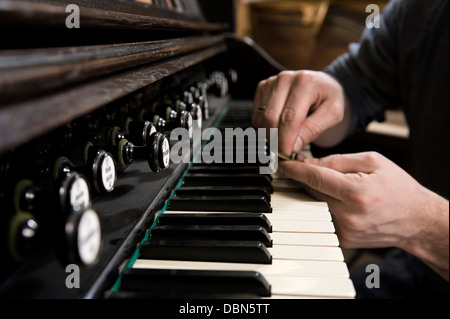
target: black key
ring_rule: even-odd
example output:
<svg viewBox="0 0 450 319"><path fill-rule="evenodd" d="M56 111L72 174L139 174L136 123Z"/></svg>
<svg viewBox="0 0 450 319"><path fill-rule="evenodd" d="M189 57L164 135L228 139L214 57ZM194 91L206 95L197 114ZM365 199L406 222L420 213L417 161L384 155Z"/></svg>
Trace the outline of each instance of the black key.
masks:
<svg viewBox="0 0 450 319"><path fill-rule="evenodd" d="M187 187L182 186L176 190L176 195L180 197L191 196L193 195L198 196L255 196L265 197L269 202L271 197L264 187L253 186L249 186L241 187L237 188L232 186L221 186L213 187L209 186Z"/></svg>
<svg viewBox="0 0 450 319"><path fill-rule="evenodd" d="M271 178L266 175L240 174L189 174L189 173L184 176L183 185L188 187L191 186L234 186L238 187L247 186L260 186L265 187L272 195L273 189L271 183Z"/></svg>
<svg viewBox="0 0 450 319"><path fill-rule="evenodd" d="M151 231L151 240L177 240L181 241L186 240L188 241L193 240L208 240L217 241L221 240L230 241L230 240L237 241L259 241L267 247L272 247L272 241L268 233L263 227L257 226L240 226L236 225L230 226L210 226L192 225L188 226L184 225L171 225L169 226L155 226Z"/></svg>
<svg viewBox="0 0 450 319"><path fill-rule="evenodd" d="M255 294L259 296L269 297L271 294L271 288L269 284L259 272L249 271L226 271L204 270L186 270L164 269L145 269L129 268L125 270L121 279L121 290L128 291L140 291L164 293L180 293L221 294Z"/></svg>
<svg viewBox="0 0 450 319"><path fill-rule="evenodd" d="M242 225L240 226L249 225L254 225L263 227L268 233L272 232L272 225L266 216L261 213L198 213L200 214L192 213L187 214L179 213L165 213L160 215L158 221L160 225Z"/></svg>
<svg viewBox="0 0 450 319"><path fill-rule="evenodd" d="M242 165L236 164L227 166L219 164L215 164L203 165L199 165L201 164L195 165L195 164L189 169L189 173L194 174L259 174L259 168L260 164L256 165Z"/></svg>
<svg viewBox="0 0 450 319"><path fill-rule="evenodd" d="M257 169L260 167L264 167L269 165L269 163L264 164L256 162L257 163L247 163L249 162L243 163L228 163L224 162L218 163L207 163L203 162L197 163L194 162L191 168L191 169L197 167L203 167L211 165L212 166L220 168L227 168L242 167L240 166L247 167L254 167ZM258 170L255 174L259 174Z"/></svg>
<svg viewBox="0 0 450 319"><path fill-rule="evenodd" d="M272 211L269 200L263 196L185 196L181 197L176 194L170 200L168 208L172 210L197 211L211 211L234 212L254 212L271 213Z"/></svg>
<svg viewBox="0 0 450 319"><path fill-rule="evenodd" d="M271 264L272 258L268 250L262 243L255 241L190 241L150 240L143 243L140 249L140 258L145 259L172 260L197 261L226 262L248 263Z"/></svg>
<svg viewBox="0 0 450 319"><path fill-rule="evenodd" d="M124 291L118 290L120 291L115 291L110 294L106 299L138 299L142 300L147 299L189 299L258 299L262 297L256 294L250 293L243 293L239 292L231 293L206 293L176 292L145 291L133 290L129 291L125 290Z"/></svg>

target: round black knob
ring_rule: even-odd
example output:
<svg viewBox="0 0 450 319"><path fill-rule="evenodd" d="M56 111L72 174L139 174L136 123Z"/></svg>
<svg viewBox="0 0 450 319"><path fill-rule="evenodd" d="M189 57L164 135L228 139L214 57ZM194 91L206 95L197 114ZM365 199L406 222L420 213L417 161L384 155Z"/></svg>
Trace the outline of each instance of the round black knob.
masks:
<svg viewBox="0 0 450 319"><path fill-rule="evenodd" d="M65 226L65 231L67 250L67 262L72 263L81 263L85 266L90 266L96 263L101 250L102 240L101 222L97 212L91 208L78 212L74 212L68 216Z"/></svg>
<svg viewBox="0 0 450 319"><path fill-rule="evenodd" d="M151 136L151 144L150 144L152 155L148 158L148 162L150 167L154 172L158 172L162 171L166 169L170 166L170 146L168 137L164 134L157 132Z"/></svg>
<svg viewBox="0 0 450 319"><path fill-rule="evenodd" d="M97 150L92 161L89 165L91 168L92 180L95 191L99 193L108 193L112 192L115 186L117 179L117 174L115 160L111 154L103 150Z"/></svg>
<svg viewBox="0 0 450 319"><path fill-rule="evenodd" d="M88 182L84 176L78 173L70 172L62 182L59 188L59 194L60 204L63 212L69 213L72 212L78 212L83 211L89 207L91 203L90 190Z"/></svg>

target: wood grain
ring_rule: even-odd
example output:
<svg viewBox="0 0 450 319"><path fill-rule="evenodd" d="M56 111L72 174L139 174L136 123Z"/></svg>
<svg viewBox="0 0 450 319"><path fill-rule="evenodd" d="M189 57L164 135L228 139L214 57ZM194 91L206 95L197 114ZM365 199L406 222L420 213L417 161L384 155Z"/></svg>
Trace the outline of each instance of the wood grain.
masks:
<svg viewBox="0 0 450 319"><path fill-rule="evenodd" d="M205 60L226 51L226 44L222 44L199 51L162 61L113 75L66 89L29 101L7 105L0 109L0 153L27 142L77 118L128 94L153 83L168 76Z"/></svg>
<svg viewBox="0 0 450 319"><path fill-rule="evenodd" d="M166 31L201 32L222 31L227 28L226 24L207 23L200 21L193 21L189 19L183 20L157 16L152 16L134 13L121 12L108 10L85 7L80 7L80 24L82 28L135 29L147 29ZM4 0L0 2L0 25L27 26L66 28L65 21L68 15L65 10L67 4L55 4L41 3L26 1L18 1Z"/></svg>
<svg viewBox="0 0 450 319"><path fill-rule="evenodd" d="M59 48L0 51L0 105L19 99L26 99L38 94L46 93L56 89L82 82L92 78L102 76L126 69L195 51L218 44L224 40L222 36L205 36L201 37L193 37L138 43Z"/></svg>

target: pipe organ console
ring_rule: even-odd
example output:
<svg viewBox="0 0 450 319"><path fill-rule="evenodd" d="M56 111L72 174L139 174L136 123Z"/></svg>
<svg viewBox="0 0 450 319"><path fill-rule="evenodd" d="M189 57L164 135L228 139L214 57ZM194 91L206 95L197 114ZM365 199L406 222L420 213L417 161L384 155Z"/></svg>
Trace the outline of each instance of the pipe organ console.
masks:
<svg viewBox="0 0 450 319"><path fill-rule="evenodd" d="M1 250L0 295L4 298L253 298L354 297L354 291L326 204L312 200L293 182L279 177L260 174L255 163L208 163L194 160L205 141L196 141L194 132L214 127L223 132L227 128L250 127L252 97L258 81L280 71L281 67L249 40L233 35L233 1L153 0L66 1L60 0L5 0L0 2L0 26L2 33L0 60L0 243ZM170 135L178 127L188 132L189 160L175 162L170 155L176 142ZM256 151L249 146L243 151L246 155Z"/></svg>

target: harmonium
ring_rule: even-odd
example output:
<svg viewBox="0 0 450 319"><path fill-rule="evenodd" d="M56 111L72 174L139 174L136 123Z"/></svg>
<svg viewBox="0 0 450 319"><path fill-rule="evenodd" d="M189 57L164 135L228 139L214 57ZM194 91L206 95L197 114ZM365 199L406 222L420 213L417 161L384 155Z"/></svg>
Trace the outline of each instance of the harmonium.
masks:
<svg viewBox="0 0 450 319"><path fill-rule="evenodd" d="M234 30L235 2L225 0L47 0L1 0L0 5L0 27L2 36L0 56L0 239L0 294L2 298L40 299L215 298L285 299L292 298L353 298L355 293L327 205L308 196L298 184L271 171L272 157L269 139L251 124L253 96L258 82L281 71L282 67L250 39L238 37Z"/></svg>

